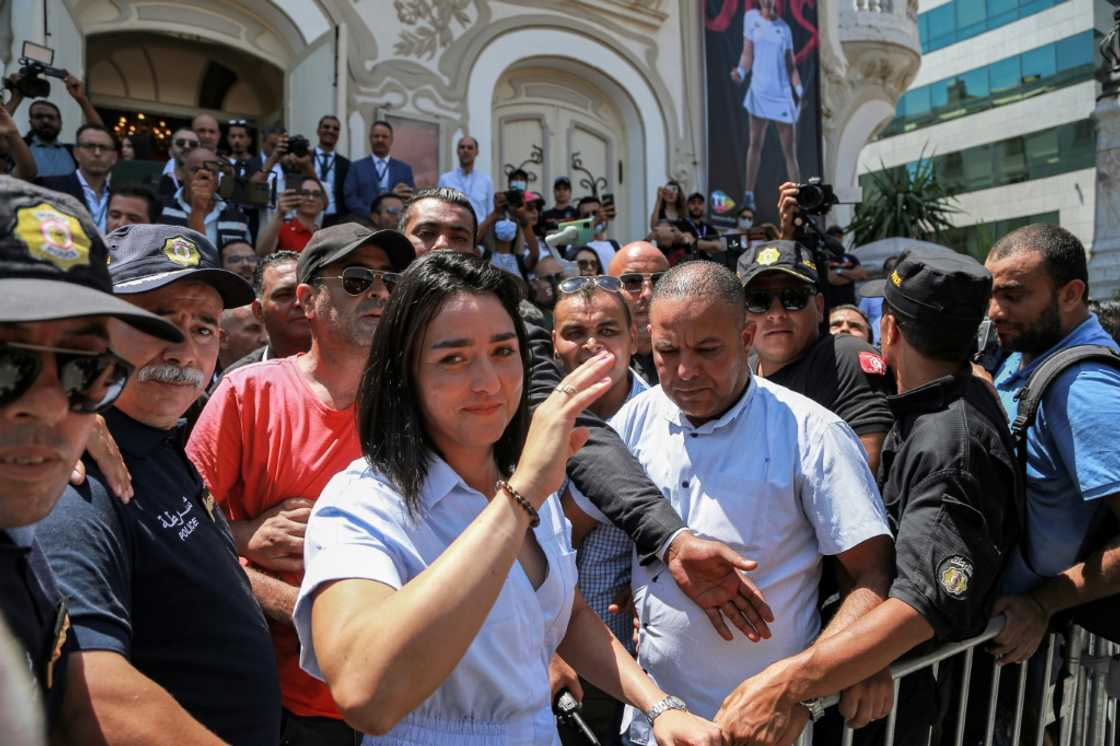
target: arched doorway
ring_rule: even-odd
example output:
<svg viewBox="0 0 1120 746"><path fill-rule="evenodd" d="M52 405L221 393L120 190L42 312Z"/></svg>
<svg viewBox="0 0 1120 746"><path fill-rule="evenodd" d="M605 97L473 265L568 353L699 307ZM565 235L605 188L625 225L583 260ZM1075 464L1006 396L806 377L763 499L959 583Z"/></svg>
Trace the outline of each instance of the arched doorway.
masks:
<svg viewBox="0 0 1120 746"><path fill-rule="evenodd" d="M234 48L191 39L147 32L123 32L92 35L86 39L87 82L92 103L99 109L107 125L118 129L118 134L140 135L152 148L152 157L162 157L170 134L179 126L186 126L193 116L201 112L211 113L221 121L243 117L259 127L280 120L283 114L284 73L280 68Z"/></svg>
<svg viewBox="0 0 1120 746"><path fill-rule="evenodd" d="M579 149L586 166L597 159L603 170L593 173L606 179L606 190L615 192L619 215L612 233L621 241L633 240L648 233L648 218L657 186L667 177L669 159L666 117L655 93L640 71L617 52L592 39L561 29L531 28L504 34L491 41L479 54L473 66L467 94L469 132L482 143L493 143L494 152L490 155L495 184L504 183L504 164L510 162L517 164L530 156L525 147L535 134L533 120L541 136L550 129L547 173L538 166L536 173L547 200L551 203L551 180L562 173L572 177L575 195L591 190L579 188L579 174L572 173L566 158ZM585 59L609 60L601 69L586 65ZM619 174L618 161L625 165ZM510 157L503 159L503 149Z"/></svg>

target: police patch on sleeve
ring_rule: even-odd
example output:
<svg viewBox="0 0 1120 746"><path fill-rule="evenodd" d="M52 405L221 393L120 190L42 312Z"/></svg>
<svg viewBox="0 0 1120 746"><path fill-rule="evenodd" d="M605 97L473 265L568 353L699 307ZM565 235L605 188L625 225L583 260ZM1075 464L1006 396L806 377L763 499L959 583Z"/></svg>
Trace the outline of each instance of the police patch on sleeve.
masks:
<svg viewBox="0 0 1120 746"><path fill-rule="evenodd" d="M944 560L939 564L937 572L938 581L947 594L956 598L962 598L967 592L973 572L973 566L971 562L961 555L953 555Z"/></svg>

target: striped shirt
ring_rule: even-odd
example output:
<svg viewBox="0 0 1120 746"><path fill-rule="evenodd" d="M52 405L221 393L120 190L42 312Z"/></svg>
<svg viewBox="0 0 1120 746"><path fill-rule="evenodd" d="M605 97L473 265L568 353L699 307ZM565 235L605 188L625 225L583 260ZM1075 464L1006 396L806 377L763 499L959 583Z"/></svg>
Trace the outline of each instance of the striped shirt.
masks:
<svg viewBox="0 0 1120 746"><path fill-rule="evenodd" d="M205 235L220 252L228 244L239 242L253 244L246 215L238 208L215 196L213 207L205 219ZM181 186L172 200L163 207L160 220L163 224L188 227L191 208L183 196L183 190Z"/></svg>
<svg viewBox="0 0 1120 746"><path fill-rule="evenodd" d="M609 613L608 608L619 591L631 585L631 560L634 544L626 533L609 522L572 484L568 486L578 506L600 523L585 536L577 552L578 587L585 600L631 654L635 653L630 615L626 610L616 614ZM641 376L630 370L631 387L627 401L650 388Z"/></svg>

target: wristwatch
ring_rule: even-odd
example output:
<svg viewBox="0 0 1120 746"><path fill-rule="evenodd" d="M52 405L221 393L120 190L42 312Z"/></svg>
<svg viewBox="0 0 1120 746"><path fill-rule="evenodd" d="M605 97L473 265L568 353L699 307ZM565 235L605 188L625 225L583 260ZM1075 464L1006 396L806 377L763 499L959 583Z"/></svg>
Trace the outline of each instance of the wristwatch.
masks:
<svg viewBox="0 0 1120 746"><path fill-rule="evenodd" d="M822 698L817 698L801 701L800 704L806 708L809 712L812 722L816 722L822 718L825 714L825 707Z"/></svg>
<svg viewBox="0 0 1120 746"><path fill-rule="evenodd" d="M644 713L645 716L651 725L658 716L669 710L679 710L685 712L689 712L685 702L679 698L674 696L668 696L655 704L652 708Z"/></svg>

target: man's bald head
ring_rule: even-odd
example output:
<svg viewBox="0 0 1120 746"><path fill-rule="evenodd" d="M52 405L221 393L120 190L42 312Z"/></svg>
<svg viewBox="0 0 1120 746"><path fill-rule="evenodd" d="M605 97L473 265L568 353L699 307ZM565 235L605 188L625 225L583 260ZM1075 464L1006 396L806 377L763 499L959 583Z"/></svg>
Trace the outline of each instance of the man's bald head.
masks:
<svg viewBox="0 0 1120 746"><path fill-rule="evenodd" d="M664 272L669 269L669 264L664 254L654 244L644 241L636 241L623 246L612 259L607 270L608 274L616 277L629 272L653 273Z"/></svg>

